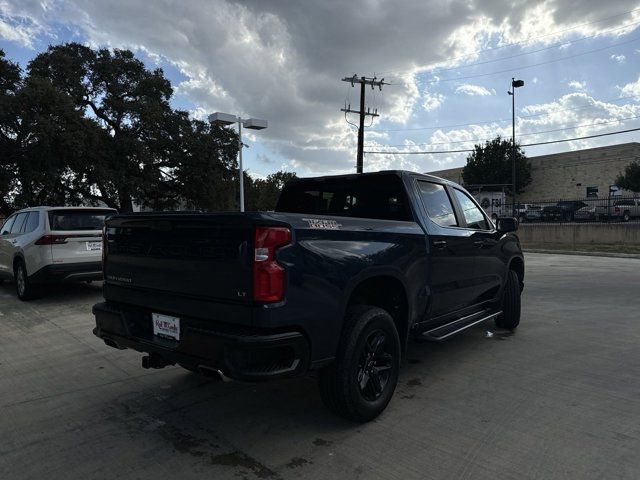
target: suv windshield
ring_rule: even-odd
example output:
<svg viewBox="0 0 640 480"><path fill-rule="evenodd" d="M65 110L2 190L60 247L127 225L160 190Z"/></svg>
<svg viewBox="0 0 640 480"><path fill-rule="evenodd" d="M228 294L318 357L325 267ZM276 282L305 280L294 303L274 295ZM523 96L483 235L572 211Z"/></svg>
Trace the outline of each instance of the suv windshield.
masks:
<svg viewBox="0 0 640 480"><path fill-rule="evenodd" d="M114 213L112 210L60 210L49 212L49 223L52 231L96 230L101 230L107 216Z"/></svg>

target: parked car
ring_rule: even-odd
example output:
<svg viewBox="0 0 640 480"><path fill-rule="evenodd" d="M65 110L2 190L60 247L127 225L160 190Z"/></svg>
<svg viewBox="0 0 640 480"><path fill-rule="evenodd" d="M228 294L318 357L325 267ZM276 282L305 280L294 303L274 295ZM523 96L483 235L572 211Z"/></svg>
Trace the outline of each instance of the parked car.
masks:
<svg viewBox="0 0 640 480"><path fill-rule="evenodd" d="M541 219L542 206L531 204L518 204L516 207L515 215L518 219L520 223L537 221Z"/></svg>
<svg viewBox="0 0 640 480"><path fill-rule="evenodd" d="M597 217L596 216L596 207L588 205L579 209L574 212L573 217L574 221L583 221L581 222L590 221L595 221Z"/></svg>
<svg viewBox="0 0 640 480"><path fill-rule="evenodd" d="M106 217L118 212L108 208L80 207L36 207L21 210L8 217L0 229L0 282L8 279L15 280L17 296L22 300L28 300L36 294L39 285L49 282L98 280L102 278L101 260L102 250L102 229Z"/></svg>
<svg viewBox="0 0 640 480"><path fill-rule="evenodd" d="M193 371L251 381L317 373L323 401L334 412L357 421L370 421L383 411L395 391L400 365L410 337L441 341L481 321L494 320L499 327L513 329L520 323L520 294L524 284L524 261L513 218L500 218L495 228L476 201L460 185L432 176L398 171L293 180L285 185L274 213L119 214L106 221L104 248L104 302L93 306L96 322L95 334L111 347L144 351L143 368L157 368L177 364Z"/></svg>
<svg viewBox="0 0 640 480"><path fill-rule="evenodd" d="M543 206L539 220L544 221L573 221L575 212L583 208L588 206L585 202L573 200L571 201L561 201L554 205Z"/></svg>
<svg viewBox="0 0 640 480"><path fill-rule="evenodd" d="M613 201L607 203L612 203L609 205L600 205L596 207L595 213L599 218L606 219L612 219L621 220L626 222L633 218L640 217L640 199L634 198L626 198Z"/></svg>

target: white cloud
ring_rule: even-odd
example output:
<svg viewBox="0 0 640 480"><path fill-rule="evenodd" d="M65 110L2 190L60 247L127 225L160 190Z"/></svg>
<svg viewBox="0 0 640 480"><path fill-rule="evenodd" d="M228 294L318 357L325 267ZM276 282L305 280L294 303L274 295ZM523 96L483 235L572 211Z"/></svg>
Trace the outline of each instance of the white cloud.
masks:
<svg viewBox="0 0 640 480"><path fill-rule="evenodd" d="M455 92L463 94L470 96L484 96L495 95L495 89L488 90L488 89L482 86L470 84L463 84L456 88Z"/></svg>
<svg viewBox="0 0 640 480"><path fill-rule="evenodd" d="M640 75L637 81L628 83L621 87L617 87L620 91L620 95L623 97L630 96L640 96Z"/></svg>
<svg viewBox="0 0 640 480"><path fill-rule="evenodd" d="M626 59L626 56L623 54L613 54L609 57L613 60L620 64L625 63Z"/></svg>
<svg viewBox="0 0 640 480"><path fill-rule="evenodd" d="M439 108L443 103L445 99L444 95L440 93L432 93L425 89L422 95L422 109L428 112L433 111Z"/></svg>
<svg viewBox="0 0 640 480"><path fill-rule="evenodd" d="M577 90L584 90L586 87L586 81L582 81L582 82L575 80L571 80L573 81L568 82L568 87Z"/></svg>
<svg viewBox="0 0 640 480"><path fill-rule="evenodd" d="M90 0L0 0L0 37L31 46L53 27L70 29L89 44L131 48L176 67L187 78L177 86L176 93L194 103L193 113L202 117L215 109L268 118L270 127L259 135L264 146L304 174L352 171L356 137L339 112L347 88L353 106L357 104L358 90L340 81L340 77L354 73L370 75L377 71L393 84L375 95L367 91L368 105L377 108L383 119L405 125L422 110L435 111L446 98L432 83L426 90L416 74L436 65L453 65L474 60L478 50L528 40L527 47L554 43L580 35L590 35L640 19L640 11L628 16L611 17L610 3L587 0L580 9L572 2L551 0L523 3L515 9L512 0L494 0L490 2L442 0L409 0L390 2L327 0L319 2L284 2L276 0L193 0L186 2L167 0L151 7L148 0L112 0L103 3ZM372 165L411 165L415 158L371 159ZM620 11L636 9L638 0L621 0L616 4ZM470 133L491 135L491 127ZM382 141L367 132L367 140ZM607 23L593 21L609 17ZM561 30L566 33L548 35Z"/></svg>

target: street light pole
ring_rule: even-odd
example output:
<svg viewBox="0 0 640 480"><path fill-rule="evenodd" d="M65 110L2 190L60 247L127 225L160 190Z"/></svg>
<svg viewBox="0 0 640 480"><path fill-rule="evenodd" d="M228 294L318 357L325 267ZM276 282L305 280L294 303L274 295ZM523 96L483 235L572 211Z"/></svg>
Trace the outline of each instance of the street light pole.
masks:
<svg viewBox="0 0 640 480"><path fill-rule="evenodd" d="M265 129L268 125L266 120L264 120L253 118L244 119L239 116L220 112L216 112L208 116L209 123L226 126L236 123L238 124L238 146L239 180L239 200L240 212L244 212L244 176L242 152L244 145L242 141L242 126L249 129L258 130Z"/></svg>
<svg viewBox="0 0 640 480"><path fill-rule="evenodd" d="M517 80L512 76L511 90L507 92L512 97L512 142L511 149L512 171L512 198L514 215L518 215L516 208L516 197L517 193L516 184L516 155L515 132L515 89L524 86L524 80Z"/></svg>

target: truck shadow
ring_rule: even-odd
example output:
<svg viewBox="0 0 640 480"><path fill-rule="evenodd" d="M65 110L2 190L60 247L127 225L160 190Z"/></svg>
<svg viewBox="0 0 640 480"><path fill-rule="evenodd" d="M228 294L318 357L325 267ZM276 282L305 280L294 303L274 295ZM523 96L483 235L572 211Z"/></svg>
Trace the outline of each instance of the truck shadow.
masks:
<svg viewBox="0 0 640 480"><path fill-rule="evenodd" d="M372 423L361 425L340 418L327 411L321 402L315 378L310 377L255 384L235 382L219 382L173 367L149 376L144 388L132 394L126 394L105 404L102 413L107 421L116 423L134 443L150 435L166 447L192 457L193 461L232 466L243 471L251 471L256 476L272 477L274 467L290 465L302 468L316 455L328 455L336 445L368 430L394 425L412 408L429 409L441 401L429 397L428 393L431 383L447 381L449 371L457 364L462 368L472 360L479 350L507 345L493 341L496 336L486 338L489 325L481 325L443 343L411 343L394 398L387 410ZM279 452L281 463L263 465L254 458L256 452ZM511 333L497 332L508 340Z"/></svg>

